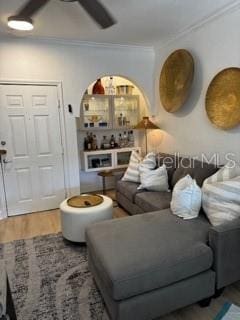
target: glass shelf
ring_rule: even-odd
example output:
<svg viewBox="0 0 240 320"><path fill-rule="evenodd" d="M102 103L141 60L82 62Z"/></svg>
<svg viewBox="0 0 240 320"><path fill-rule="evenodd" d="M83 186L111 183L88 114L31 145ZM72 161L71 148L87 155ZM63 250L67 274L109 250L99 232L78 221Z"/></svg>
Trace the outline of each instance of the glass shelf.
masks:
<svg viewBox="0 0 240 320"><path fill-rule="evenodd" d="M115 96L113 97L114 109L114 127L117 128L131 128L135 126L138 123L139 119L139 100L138 96L131 96L127 95L129 96Z"/></svg>
<svg viewBox="0 0 240 320"><path fill-rule="evenodd" d="M83 121L82 128L86 129L101 128L107 129L111 128L110 114L110 110L109 97L104 95L85 95L82 104L82 115Z"/></svg>
<svg viewBox="0 0 240 320"><path fill-rule="evenodd" d="M108 95L84 95L81 106L81 130L122 129L129 129L134 127L139 121L139 96L135 95L116 95L112 96Z"/></svg>

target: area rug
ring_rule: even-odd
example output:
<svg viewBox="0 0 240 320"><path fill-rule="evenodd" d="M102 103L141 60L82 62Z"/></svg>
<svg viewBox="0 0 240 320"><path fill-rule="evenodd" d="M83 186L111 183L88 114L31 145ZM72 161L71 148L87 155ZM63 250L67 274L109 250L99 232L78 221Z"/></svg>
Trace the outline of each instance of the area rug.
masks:
<svg viewBox="0 0 240 320"><path fill-rule="evenodd" d="M225 303L221 310L218 314L214 320L239 320L240 318L240 307L237 306L233 304L226 302L228 303Z"/></svg>
<svg viewBox="0 0 240 320"><path fill-rule="evenodd" d="M69 243L64 240L61 234L52 234L50 235L37 237L27 240L19 240L5 244L0 244L0 259L5 260L6 267L8 272L10 284L18 320L109 320L102 298L95 284L88 268L87 253L86 247Z"/></svg>

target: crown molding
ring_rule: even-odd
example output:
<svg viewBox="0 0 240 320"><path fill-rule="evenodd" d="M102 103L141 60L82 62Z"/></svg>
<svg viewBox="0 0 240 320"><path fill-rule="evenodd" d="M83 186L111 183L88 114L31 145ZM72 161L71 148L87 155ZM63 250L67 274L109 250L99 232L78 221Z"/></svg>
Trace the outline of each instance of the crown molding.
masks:
<svg viewBox="0 0 240 320"><path fill-rule="evenodd" d="M209 24L214 21L222 17L235 11L240 9L240 0L234 0L229 4L217 10L211 14L206 16L202 19L196 23L193 24L181 30L176 34L169 39L162 43L155 44L154 47L156 49L162 49L166 47L174 42L180 38L198 30Z"/></svg>
<svg viewBox="0 0 240 320"><path fill-rule="evenodd" d="M26 36L19 36L1 33L0 34L0 40L2 39L10 41L12 40L22 42L43 43L54 45L74 46L83 47L101 48L105 49L126 50L135 50L133 51L139 50L153 53L154 51L154 46L133 45L129 44L122 44L106 43L102 43L87 41L75 40L69 39L65 39L50 37L38 37L30 35Z"/></svg>
<svg viewBox="0 0 240 320"><path fill-rule="evenodd" d="M156 42L152 45L146 46L147 45L129 44L106 43L76 40L72 39L68 39L60 38L35 36L31 35L26 35L26 36L0 32L0 39L8 40L12 40L22 42L44 43L52 45L76 46L81 47L87 47L107 49L124 50L143 51L153 53L154 55L155 49L161 49L166 47L172 43L180 38L197 30L207 25L223 16L231 13L235 10L240 10L240 0L233 0L232 2L226 5L221 8L216 10L212 13L206 16L197 22L181 30L176 34L172 36L167 40L163 42Z"/></svg>

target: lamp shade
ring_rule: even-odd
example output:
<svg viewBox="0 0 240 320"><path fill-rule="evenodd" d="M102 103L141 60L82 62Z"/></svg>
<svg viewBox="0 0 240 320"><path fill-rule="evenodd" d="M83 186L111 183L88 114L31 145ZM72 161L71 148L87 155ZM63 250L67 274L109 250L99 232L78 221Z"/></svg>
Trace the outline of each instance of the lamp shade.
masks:
<svg viewBox="0 0 240 320"><path fill-rule="evenodd" d="M148 119L150 118L145 116L134 128L135 129L144 129L145 131L145 139L146 155L148 150L147 135L147 130L150 129L160 129L160 128Z"/></svg>
<svg viewBox="0 0 240 320"><path fill-rule="evenodd" d="M143 117L143 119L133 128L136 129L160 129L159 127L149 120L149 117Z"/></svg>

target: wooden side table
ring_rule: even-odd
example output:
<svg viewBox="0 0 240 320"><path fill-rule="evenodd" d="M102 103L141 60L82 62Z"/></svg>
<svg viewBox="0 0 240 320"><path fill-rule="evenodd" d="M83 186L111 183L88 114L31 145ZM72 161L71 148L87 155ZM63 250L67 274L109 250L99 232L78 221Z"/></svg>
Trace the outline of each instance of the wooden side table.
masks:
<svg viewBox="0 0 240 320"><path fill-rule="evenodd" d="M102 177L102 186L103 194L106 194L106 178L109 177L113 177L114 175L114 173L119 172L125 172L126 168L117 168L115 169L109 170L105 170L98 172L98 176Z"/></svg>

